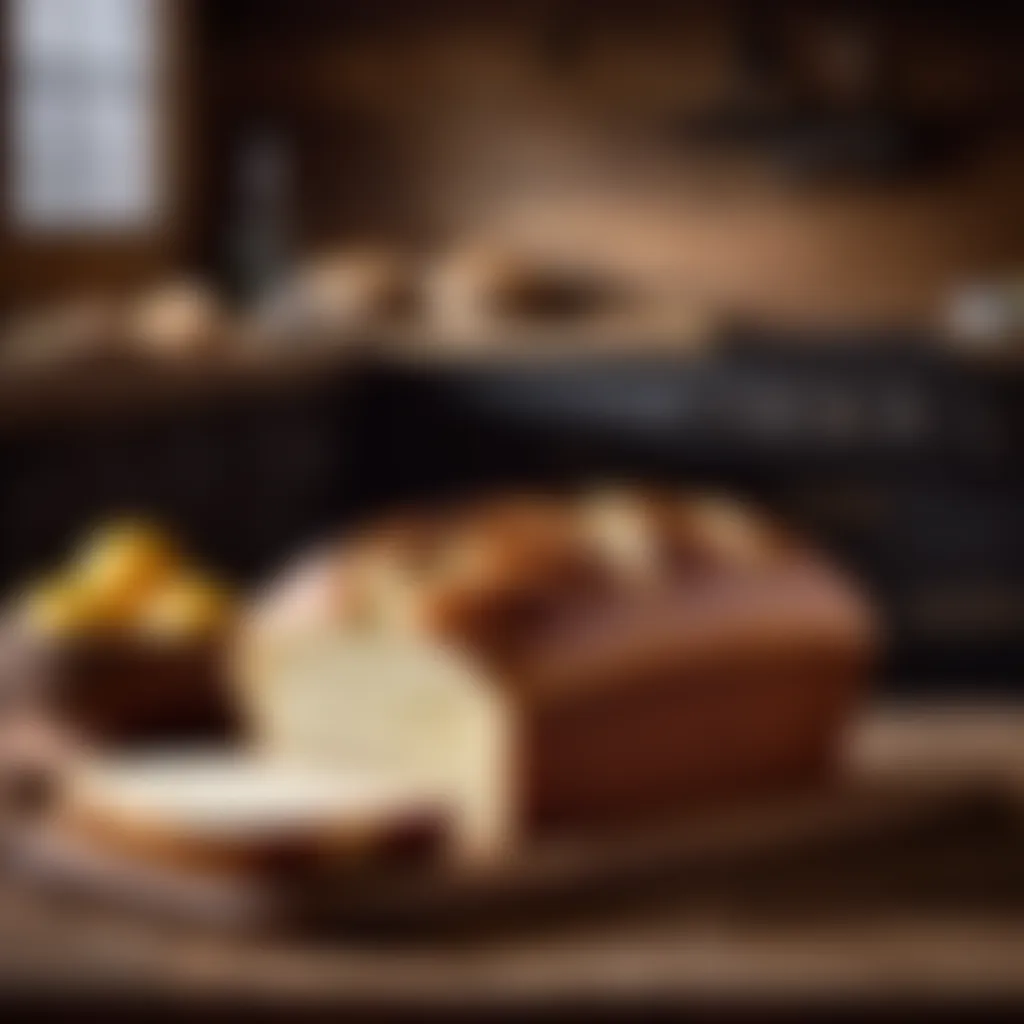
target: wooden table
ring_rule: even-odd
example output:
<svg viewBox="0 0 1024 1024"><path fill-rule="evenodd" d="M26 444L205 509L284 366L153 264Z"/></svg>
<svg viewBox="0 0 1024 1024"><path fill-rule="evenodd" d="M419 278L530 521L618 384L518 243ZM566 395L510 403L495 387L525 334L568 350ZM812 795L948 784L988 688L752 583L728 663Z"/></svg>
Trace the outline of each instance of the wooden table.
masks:
<svg viewBox="0 0 1024 1024"><path fill-rule="evenodd" d="M913 827L813 851L790 851L738 869L702 873L623 900L605 892L570 912L416 936L311 939L197 933L91 907L66 905L8 881L0 885L0 993L26 1000L57 999L72 1007L131 1000L147 1008L255 1006L293 1021L302 1009L462 1012L565 1008L631 1012L649 1006L756 1008L821 1000L862 1007L905 999L917 1004L1006 1000L1024 1004L1024 829L1024 708L889 708L866 715L850 746L854 774L881 788L929 795L933 812Z"/></svg>

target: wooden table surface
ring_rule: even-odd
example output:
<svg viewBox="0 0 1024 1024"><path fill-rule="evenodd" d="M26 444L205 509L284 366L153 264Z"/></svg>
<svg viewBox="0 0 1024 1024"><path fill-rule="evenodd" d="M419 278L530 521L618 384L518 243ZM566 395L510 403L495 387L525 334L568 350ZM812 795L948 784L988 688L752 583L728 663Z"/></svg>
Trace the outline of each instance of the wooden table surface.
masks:
<svg viewBox="0 0 1024 1024"><path fill-rule="evenodd" d="M866 715L851 740L851 773L878 786L938 795L945 809L918 827L811 854L770 857L744 870L686 878L625 900L598 896L571 911L464 930L405 936L333 936L330 940L266 935L233 936L153 923L135 915L66 902L12 881L0 882L0 995L21 998L58 997L81 1007L106 998L136 999L146 1006L255 1005L293 1017L305 1007L374 1010L472 1011L570 1007L630 1010L655 1004L690 1006L822 1000L865 1005L892 999L935 1002L1011 999L1024 1005L1024 828L1024 708L910 708L876 710Z"/></svg>

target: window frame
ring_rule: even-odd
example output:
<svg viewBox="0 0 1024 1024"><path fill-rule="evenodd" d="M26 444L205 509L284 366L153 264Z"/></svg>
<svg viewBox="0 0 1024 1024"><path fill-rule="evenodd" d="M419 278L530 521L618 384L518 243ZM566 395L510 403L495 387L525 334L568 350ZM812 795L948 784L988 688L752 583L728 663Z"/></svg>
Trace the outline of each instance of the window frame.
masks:
<svg viewBox="0 0 1024 1024"><path fill-rule="evenodd" d="M17 226L11 207L9 96L10 62L8 33L0 32L0 312L26 308L41 300L93 288L134 287L178 267L190 258L196 238L196 223L200 115L196 103L198 77L203 69L196 0L158 0L159 19L158 40L163 55L157 92L158 132L156 155L160 204L153 222L135 230L82 233L73 231L25 232ZM7 18L9 0L0 0L0 21Z"/></svg>

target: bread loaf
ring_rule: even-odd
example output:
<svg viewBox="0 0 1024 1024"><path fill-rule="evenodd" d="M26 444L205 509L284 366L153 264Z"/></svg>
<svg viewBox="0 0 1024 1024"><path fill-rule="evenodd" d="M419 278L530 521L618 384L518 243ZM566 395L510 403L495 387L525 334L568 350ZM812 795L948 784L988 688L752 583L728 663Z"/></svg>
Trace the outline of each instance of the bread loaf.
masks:
<svg viewBox="0 0 1024 1024"><path fill-rule="evenodd" d="M615 824L716 797L818 780L834 759L839 731L864 678L873 645L872 616L854 590L817 555L765 519L720 499L614 489L580 499L513 498L384 521L319 554L269 589L242 631L237 672L256 743L281 759L392 771L444 791L457 810L464 854L493 856L529 829Z"/></svg>
<svg viewBox="0 0 1024 1024"><path fill-rule="evenodd" d="M202 284L186 280L168 282L144 293L135 302L128 315L128 330L135 349L144 355L175 361L208 355L226 342L228 333L227 316L214 293Z"/></svg>

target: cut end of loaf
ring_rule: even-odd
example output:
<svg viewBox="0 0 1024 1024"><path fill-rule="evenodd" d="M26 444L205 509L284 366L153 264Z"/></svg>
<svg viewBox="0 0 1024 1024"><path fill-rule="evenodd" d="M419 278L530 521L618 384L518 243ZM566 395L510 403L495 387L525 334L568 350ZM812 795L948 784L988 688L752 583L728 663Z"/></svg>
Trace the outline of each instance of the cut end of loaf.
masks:
<svg viewBox="0 0 1024 1024"><path fill-rule="evenodd" d="M283 640L244 683L260 754L280 764L307 764L319 770L372 775L397 788L428 793L444 807L453 821L452 852L465 861L486 861L503 853L512 842L516 816L513 770L515 717L504 691L471 662L449 649L414 638L378 636L371 633L333 631Z"/></svg>

